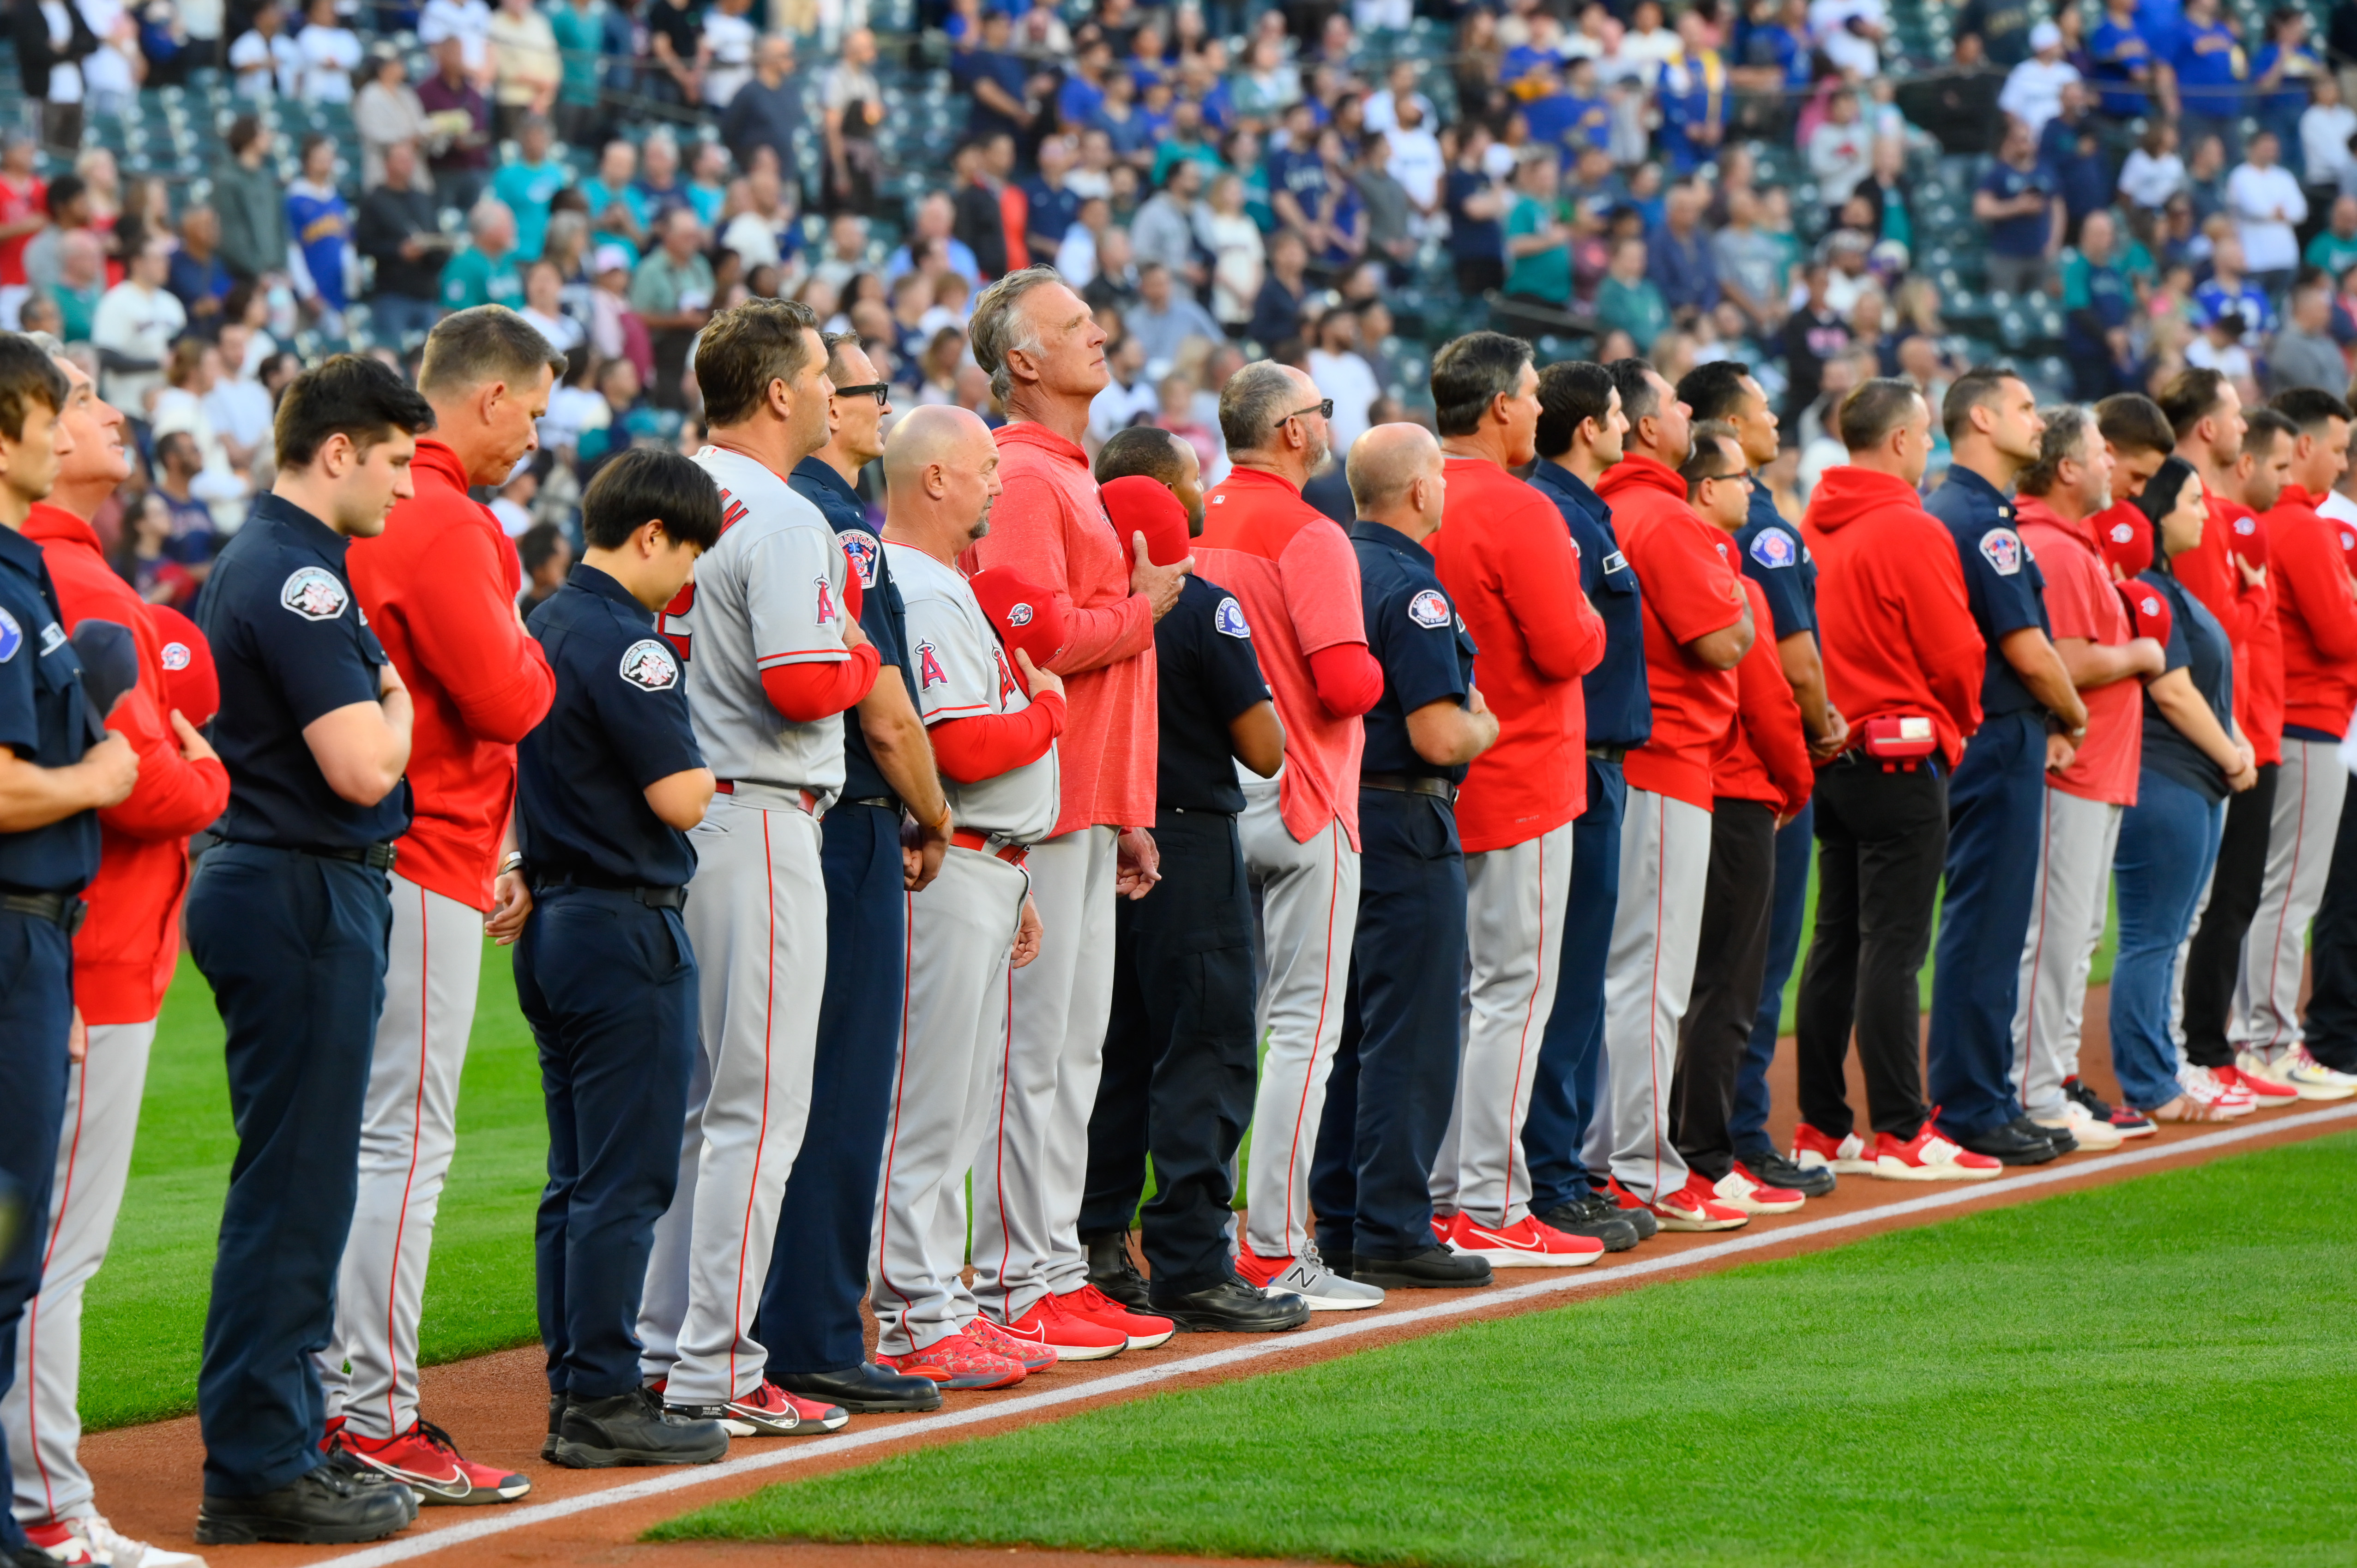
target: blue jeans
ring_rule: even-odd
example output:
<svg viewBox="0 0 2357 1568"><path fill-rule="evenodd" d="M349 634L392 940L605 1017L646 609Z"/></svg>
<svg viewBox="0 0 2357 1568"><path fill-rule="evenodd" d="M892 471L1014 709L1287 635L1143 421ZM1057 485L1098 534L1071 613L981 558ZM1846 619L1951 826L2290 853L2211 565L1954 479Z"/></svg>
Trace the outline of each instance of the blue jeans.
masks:
<svg viewBox="0 0 2357 1568"><path fill-rule="evenodd" d="M1795 964L1803 927L1810 857L1813 846L1814 806L1813 800L1777 833L1770 924L1760 1009L1738 1073L1733 1110L1728 1120L1728 1137L1738 1157L1748 1158L1774 1150L1766 1130L1771 1103L1766 1080L1777 1048L1784 993Z"/></svg>
<svg viewBox="0 0 2357 1568"><path fill-rule="evenodd" d="M2178 955L2215 861L2223 821L2224 801L2210 802L2194 789L2147 768L2140 774L2137 802L2125 811L2114 866L2119 924L2118 946L2111 982L2109 1024L2114 1068L2126 1101L2138 1110L2150 1111L2177 1097L2179 1056L2170 1030L2171 1001Z"/></svg>

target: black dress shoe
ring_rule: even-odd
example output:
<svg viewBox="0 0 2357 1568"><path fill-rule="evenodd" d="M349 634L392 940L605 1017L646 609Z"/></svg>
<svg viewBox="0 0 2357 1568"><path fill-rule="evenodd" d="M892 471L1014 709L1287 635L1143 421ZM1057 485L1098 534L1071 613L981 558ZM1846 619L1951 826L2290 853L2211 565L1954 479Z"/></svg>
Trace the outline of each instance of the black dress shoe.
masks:
<svg viewBox="0 0 2357 1568"><path fill-rule="evenodd" d="M1136 1266L1128 1246L1128 1232L1109 1232L1083 1240L1087 1256L1088 1283L1110 1298L1135 1312L1148 1311L1148 1283Z"/></svg>
<svg viewBox="0 0 2357 1568"><path fill-rule="evenodd" d="M194 1535L199 1545L242 1544L266 1541L307 1544L347 1544L377 1541L402 1530L415 1518L416 1500L408 1488L382 1477L372 1484L325 1461L287 1485L255 1498L203 1497Z"/></svg>
<svg viewBox="0 0 2357 1568"><path fill-rule="evenodd" d="M561 1434L563 1416L568 1402L568 1395L555 1394L550 1398L548 1430L539 1453L544 1463L554 1463L556 1444Z"/></svg>
<svg viewBox="0 0 2357 1568"><path fill-rule="evenodd" d="M1354 1257L1353 1279L1384 1288L1460 1288L1488 1286L1495 1281L1489 1262L1437 1245L1412 1257L1397 1260L1373 1259L1361 1254Z"/></svg>
<svg viewBox="0 0 2357 1568"><path fill-rule="evenodd" d="M2058 1151L2046 1131L2025 1118L1986 1132L1967 1134L1942 1127L1939 1133L1970 1152L1991 1157L2008 1166L2046 1164L2057 1157Z"/></svg>
<svg viewBox="0 0 2357 1568"><path fill-rule="evenodd" d="M826 1372L782 1373L772 1370L767 1375L785 1391L808 1399L828 1402L854 1413L927 1412L940 1408L942 1401L939 1387L931 1379L897 1373L870 1361L850 1369Z"/></svg>
<svg viewBox="0 0 2357 1568"><path fill-rule="evenodd" d="M1155 1293L1146 1310L1170 1320L1180 1332L1274 1333L1299 1328L1308 1322L1311 1309L1301 1296L1288 1293L1265 1294L1233 1276L1194 1293Z"/></svg>
<svg viewBox="0 0 2357 1568"><path fill-rule="evenodd" d="M1609 1253L1634 1249L1640 1240L1634 1224L1608 1208L1600 1210L1585 1200L1577 1199L1536 1217L1541 1222L1566 1234L1600 1240Z"/></svg>
<svg viewBox="0 0 2357 1568"><path fill-rule="evenodd" d="M642 1387L619 1395L597 1400L573 1399L565 1412L554 1457L555 1463L576 1468L710 1463L722 1458L727 1451L728 1434L717 1420L688 1419L666 1410L660 1394Z"/></svg>
<svg viewBox="0 0 2357 1568"><path fill-rule="evenodd" d="M2051 1144L2058 1156L2077 1152L2080 1146L2076 1139L2066 1127L2042 1125L2025 1113L2011 1123L2012 1127L2027 1133L2044 1137Z"/></svg>
<svg viewBox="0 0 2357 1568"><path fill-rule="evenodd" d="M1736 1157L1756 1180L1767 1186L1798 1191L1807 1197L1821 1197L1836 1190L1836 1174L1827 1166L1804 1167L1770 1150L1738 1153Z"/></svg>

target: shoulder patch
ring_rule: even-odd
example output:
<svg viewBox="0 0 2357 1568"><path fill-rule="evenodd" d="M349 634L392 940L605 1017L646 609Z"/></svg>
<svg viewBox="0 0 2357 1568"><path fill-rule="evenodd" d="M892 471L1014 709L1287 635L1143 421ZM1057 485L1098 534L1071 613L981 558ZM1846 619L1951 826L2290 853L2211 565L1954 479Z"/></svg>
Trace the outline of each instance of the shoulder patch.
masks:
<svg viewBox="0 0 2357 1568"><path fill-rule="evenodd" d="M2010 576L2018 575L2021 568L2024 553L2022 544L2017 533L2009 528L1996 528L1986 532L1979 542L1978 550L1999 575Z"/></svg>
<svg viewBox="0 0 2357 1568"><path fill-rule="evenodd" d="M5 662L13 658L24 643L22 627L5 607L0 607L0 662Z"/></svg>
<svg viewBox="0 0 2357 1568"><path fill-rule="evenodd" d="M826 576L823 574L813 578L815 593L814 623L823 626L839 620L840 615L836 604L834 587Z"/></svg>
<svg viewBox="0 0 2357 1568"><path fill-rule="evenodd" d="M1602 558L1599 569L1603 575L1608 576L1627 569L1627 564L1623 553L1618 550L1614 550Z"/></svg>
<svg viewBox="0 0 2357 1568"><path fill-rule="evenodd" d="M2343 529L2340 534L2340 544L2344 553L2357 551L2357 534Z"/></svg>
<svg viewBox="0 0 2357 1568"><path fill-rule="evenodd" d="M920 688L921 692L936 684L946 685L947 680L945 672L939 660L936 648L930 640L918 642L917 648L920 658Z"/></svg>
<svg viewBox="0 0 2357 1568"><path fill-rule="evenodd" d="M41 655L46 658L66 645L70 639L62 626L54 620L44 625L41 633Z"/></svg>
<svg viewBox="0 0 2357 1568"><path fill-rule="evenodd" d="M187 644L178 641L164 643L160 651L160 661L162 668L168 671L179 671L188 668L191 660L190 651Z"/></svg>
<svg viewBox="0 0 2357 1568"><path fill-rule="evenodd" d="M1216 632L1233 638L1249 640L1251 635L1250 628L1237 600L1231 595L1223 598L1214 611L1213 623Z"/></svg>
<svg viewBox="0 0 2357 1568"><path fill-rule="evenodd" d="M1780 530L1764 529L1753 538L1748 549L1749 555L1764 568L1772 569L1793 567L1796 558L1790 537Z"/></svg>
<svg viewBox="0 0 2357 1568"><path fill-rule="evenodd" d="M877 565L880 551L877 537L862 529L847 528L838 532L837 536L847 561L856 575L864 589L872 589L876 583Z"/></svg>
<svg viewBox="0 0 2357 1568"><path fill-rule="evenodd" d="M309 621L321 622L339 618L350 598L346 587L333 574L319 566L302 566L292 572L282 585L280 599L283 607Z"/></svg>
<svg viewBox="0 0 2357 1568"><path fill-rule="evenodd" d="M657 637L639 639L625 650L619 665L619 673L624 681L649 692L661 692L673 687L679 680L678 663L668 643Z"/></svg>
<svg viewBox="0 0 2357 1568"><path fill-rule="evenodd" d="M1448 603L1439 592L1428 589L1420 592L1410 600L1406 609L1409 618L1416 624L1428 628L1438 628L1452 626L1454 618Z"/></svg>

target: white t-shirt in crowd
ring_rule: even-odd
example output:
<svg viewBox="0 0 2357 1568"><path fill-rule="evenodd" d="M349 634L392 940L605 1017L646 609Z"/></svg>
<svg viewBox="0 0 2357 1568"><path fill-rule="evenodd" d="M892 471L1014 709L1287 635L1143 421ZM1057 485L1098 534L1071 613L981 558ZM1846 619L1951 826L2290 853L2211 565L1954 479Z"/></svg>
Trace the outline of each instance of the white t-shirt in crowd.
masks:
<svg viewBox="0 0 2357 1568"><path fill-rule="evenodd" d="M362 48L356 34L345 27L325 27L314 25L307 27L296 41L303 61L302 95L307 101L320 102L349 102L353 95L352 74L362 59Z"/></svg>
<svg viewBox="0 0 2357 1568"><path fill-rule="evenodd" d="M2117 188L2136 206L2149 209L2158 209L2186 184L2186 172L2182 158L2173 152L2156 159L2140 146L2131 151L2122 166Z"/></svg>
<svg viewBox="0 0 2357 1568"><path fill-rule="evenodd" d="M2298 181L2280 164L2264 168L2246 163L2237 166L2228 178L2226 205L2236 220L2248 270L2256 274L2296 269L2300 256L2294 226L2306 220L2309 207Z"/></svg>

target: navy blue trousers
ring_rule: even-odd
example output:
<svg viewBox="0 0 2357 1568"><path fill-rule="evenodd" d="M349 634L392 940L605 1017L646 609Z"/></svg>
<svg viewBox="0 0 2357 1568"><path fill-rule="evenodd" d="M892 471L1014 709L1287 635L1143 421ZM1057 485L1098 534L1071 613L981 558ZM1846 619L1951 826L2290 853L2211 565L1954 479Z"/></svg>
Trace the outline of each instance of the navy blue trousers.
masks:
<svg viewBox="0 0 2357 1568"><path fill-rule="evenodd" d="M2041 711L2027 710L1989 720L1968 742L1948 790L1949 832L1935 951L1927 1089L1943 1124L1969 1134L1991 1132L2023 1113L2010 1079L2020 956L2035 905L2038 857L2035 852L2044 807L2046 733Z"/></svg>
<svg viewBox="0 0 2357 1568"><path fill-rule="evenodd" d="M1541 1214L1585 1196L1594 1184L1580 1157L1595 1106L1602 1051L1604 976L1619 892L1620 846L1627 789L1622 765L1592 757L1587 760L1588 805L1575 822L1572 878L1561 938L1557 991L1539 1054L1522 1142L1532 1185L1531 1209Z"/></svg>
<svg viewBox="0 0 2357 1568"><path fill-rule="evenodd" d="M2341 1071L2357 1071L2357 789L2347 795L2321 902L2310 930L2311 992L2302 1021L2305 1042L2322 1063Z"/></svg>
<svg viewBox="0 0 2357 1568"><path fill-rule="evenodd" d="M1738 1071L1734 1105L1727 1122L1728 1138L1738 1159L1775 1151L1766 1130L1771 1103L1766 1080L1776 1052L1784 992L1797 961L1804 920L1810 854L1813 846L1814 808L1813 800L1777 833L1770 934L1759 1013Z"/></svg>
<svg viewBox="0 0 2357 1568"><path fill-rule="evenodd" d="M866 1290L872 1231L899 1043L907 940L907 906L899 810L837 803L823 821L822 866L828 897L828 956L806 1133L785 1189L756 1330L773 1370L791 1374L847 1370L866 1361L861 1303Z"/></svg>
<svg viewBox="0 0 2357 1568"><path fill-rule="evenodd" d="M355 1203L362 1110L384 990L392 914L385 872L284 849L224 842L205 854L193 878L186 911L191 954L210 985L225 1027L228 1086L239 1147L230 1176L204 1335L198 1393L209 1495L255 1497L286 1485L319 1464L325 1400L313 1357L331 1342L336 1280Z"/></svg>
<svg viewBox="0 0 2357 1568"><path fill-rule="evenodd" d="M1154 825L1162 878L1147 898L1116 904L1114 982L1103 1065L1089 1129L1089 1164L1078 1232L1084 1238L1127 1231L1143 1193L1147 1155L1152 1158L1157 1192L1143 1212L1143 1244L1152 1276L1167 1294L1201 1291L1232 1276L1232 1163L1253 1110L1256 1076L1252 906L1234 816L1165 809Z"/></svg>
<svg viewBox="0 0 2357 1568"><path fill-rule="evenodd" d="M14 1383L17 1326L40 1282L53 1176L69 1076L68 1041L72 1006L71 939L57 923L26 914L0 911L0 1396ZM0 1505L0 1551L24 1549L27 1541L10 1509ZM0 1499L9 1496L10 1480L5 1445L0 1444Z"/></svg>
<svg viewBox="0 0 2357 1568"><path fill-rule="evenodd" d="M1321 1252L1386 1261L1413 1257L1434 1247L1429 1174L1451 1114L1461 1048L1461 1001L1467 950L1466 876L1453 809L1433 796L1361 790L1361 886L1344 1021L1313 1157L1309 1191Z"/></svg>
<svg viewBox="0 0 2357 1568"><path fill-rule="evenodd" d="M678 912L648 908L625 892L554 886L543 891L514 951L518 1001L538 1043L549 1132L548 1178L539 1207L536 1230L537 1305L552 1392L588 1401L612 1397L640 1387L640 1345L635 1332L654 1226L674 1196L689 1078L697 1047L697 968Z"/></svg>

